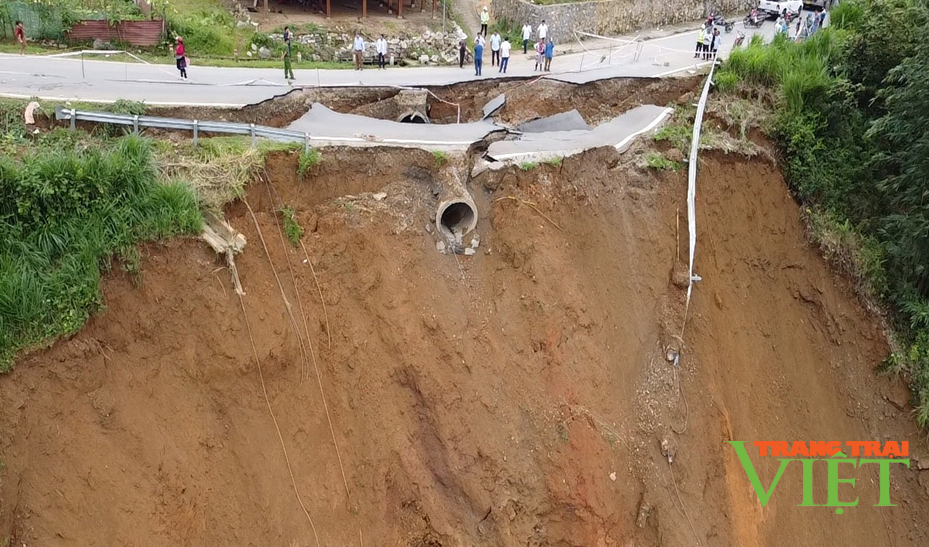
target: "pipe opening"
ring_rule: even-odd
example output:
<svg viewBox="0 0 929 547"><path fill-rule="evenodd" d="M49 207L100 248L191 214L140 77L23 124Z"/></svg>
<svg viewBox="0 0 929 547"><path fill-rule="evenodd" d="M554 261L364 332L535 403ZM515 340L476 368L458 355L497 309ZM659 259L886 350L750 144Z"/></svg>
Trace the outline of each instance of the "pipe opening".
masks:
<svg viewBox="0 0 929 547"><path fill-rule="evenodd" d="M461 201L454 201L446 205L439 215L440 221L440 225L444 231L457 238L462 236L474 228L476 224L476 214L471 205Z"/></svg>
<svg viewBox="0 0 929 547"><path fill-rule="evenodd" d="M428 124L429 120L424 115L417 112L410 112L400 117L399 122L402 123Z"/></svg>

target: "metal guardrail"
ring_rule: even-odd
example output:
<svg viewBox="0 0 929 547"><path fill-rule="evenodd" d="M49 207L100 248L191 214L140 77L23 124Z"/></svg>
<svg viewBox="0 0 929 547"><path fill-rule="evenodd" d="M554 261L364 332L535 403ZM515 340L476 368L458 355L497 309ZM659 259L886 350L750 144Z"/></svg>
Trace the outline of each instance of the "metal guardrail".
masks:
<svg viewBox="0 0 929 547"><path fill-rule="evenodd" d="M310 150L310 137L308 133L275 128L253 124L179 119L148 116L128 115L99 112L80 111L59 106L56 109L56 120L61 121L70 121L70 127L73 132L76 128L76 122L81 121L119 125L132 127L135 134L139 133L140 128L154 128L192 132L194 145L198 144L200 132L251 136L251 146L256 147L258 138L287 142L303 143L306 153Z"/></svg>

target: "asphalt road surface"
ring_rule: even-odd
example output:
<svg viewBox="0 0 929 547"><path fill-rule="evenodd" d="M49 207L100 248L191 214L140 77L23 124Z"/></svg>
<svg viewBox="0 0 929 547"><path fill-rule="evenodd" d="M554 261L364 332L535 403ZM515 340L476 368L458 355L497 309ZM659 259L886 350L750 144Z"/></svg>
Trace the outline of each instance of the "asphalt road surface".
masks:
<svg viewBox="0 0 929 547"><path fill-rule="evenodd" d="M283 80L283 69L198 67L195 56L188 70L190 80L181 80L173 66L127 62L92 60L96 55L86 54L82 57L68 57L0 55L0 96L19 98L37 97L48 100L113 101L120 99L140 101L155 105L239 106L256 103L287 92L292 88ZM548 77L578 83L616 77L659 77L686 73L705 64L694 58L697 29L642 41L628 42L634 35L607 41L603 39L559 45ZM409 86L442 85L474 80L473 66L461 68L455 66L351 70L296 70L296 86ZM489 56L486 52L482 79L503 77L528 78L539 76L534 70L534 59L514 49L506 76L489 66ZM753 34L760 34L767 40L773 36L774 24L770 20L760 29L743 29L740 22L732 33L724 33L719 56L724 57L730 52L738 30L745 32L747 42ZM557 52L569 47L575 52L561 55ZM112 58L128 58L118 52Z"/></svg>

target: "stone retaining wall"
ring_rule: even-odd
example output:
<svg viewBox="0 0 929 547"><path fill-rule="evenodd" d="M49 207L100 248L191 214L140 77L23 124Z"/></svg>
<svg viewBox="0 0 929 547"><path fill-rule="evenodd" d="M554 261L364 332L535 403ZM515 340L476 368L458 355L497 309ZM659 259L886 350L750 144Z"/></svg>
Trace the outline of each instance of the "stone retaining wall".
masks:
<svg viewBox="0 0 929 547"><path fill-rule="evenodd" d="M549 34L561 43L573 39L573 31L577 30L602 35L614 35L628 33L639 29L652 28L699 20L705 17L705 3L701 0L605 0L590 2L577 2L544 6L530 3L524 0L491 0L491 10L494 22L505 19L517 30L527 21L533 26L534 32L541 20L546 20L550 30ZM716 0L710 3L722 13L749 11L756 0Z"/></svg>

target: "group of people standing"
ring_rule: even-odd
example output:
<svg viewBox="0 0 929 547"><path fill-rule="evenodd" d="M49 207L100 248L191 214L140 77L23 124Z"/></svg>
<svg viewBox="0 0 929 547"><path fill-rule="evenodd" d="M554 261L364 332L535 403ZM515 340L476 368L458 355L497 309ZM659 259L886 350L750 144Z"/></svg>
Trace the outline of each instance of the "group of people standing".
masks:
<svg viewBox="0 0 929 547"><path fill-rule="evenodd" d="M805 20L798 16L795 38L798 42L815 34L817 31L825 26L827 14L826 9L817 14L809 13Z"/></svg>
<svg viewBox="0 0 929 547"><path fill-rule="evenodd" d="M536 62L534 70L549 71L554 54L554 41L548 34L548 26L544 19L537 28L536 32L537 40L533 47L536 57ZM506 74L512 46L508 36L502 36L496 31L489 37L489 45L491 52L491 66L499 66L498 72ZM474 60L475 76L482 76L484 49L488 42L487 33L490 17L486 5L481 12L481 28L475 37L473 54ZM532 39L533 27L527 22L522 28L521 32L524 54L528 54L529 44ZM467 54L467 40L462 38L459 42L459 66L463 69Z"/></svg>
<svg viewBox="0 0 929 547"><path fill-rule="evenodd" d="M496 32L490 37L491 57L491 66L499 66L498 73L506 73L508 65L511 49L511 43L507 37L502 37ZM482 75L484 49L486 41L482 34L478 34L475 39L474 46L474 60L475 76ZM459 43L459 55L460 67L463 67L466 50L466 42L462 39Z"/></svg>
<svg viewBox="0 0 929 547"><path fill-rule="evenodd" d="M535 30L536 38L533 48L535 55L535 64L534 71L550 71L555 47L553 39L549 34L549 27L544 19ZM508 36L501 36L496 30L489 38L489 45L491 52L491 66L498 66L498 72L505 74L508 68L512 45ZM490 16L486 6L481 11L481 31L476 35L473 48L475 76L481 76L483 67L483 53L488 41L487 34ZM285 80L292 81L296 79L293 69L293 34L288 25L284 27L283 38L285 46L281 56L284 66ZM177 36L173 51L177 67L182 78L187 78L188 59L182 36ZM362 71L366 44L360 32L355 32L352 48L355 70ZM381 34L374 44L378 69L385 69L388 61L388 44L385 35ZM533 27L527 22L521 29L524 55L528 53L529 45L533 37ZM459 66L463 69L467 53L467 40L462 38L459 42ZM24 50L25 40L24 36L20 40Z"/></svg>
<svg viewBox="0 0 929 547"><path fill-rule="evenodd" d="M701 27L698 33L694 58L701 59L705 61L715 58L718 52L719 46L722 38L718 28L713 24L708 22Z"/></svg>
<svg viewBox="0 0 929 547"><path fill-rule="evenodd" d="M827 16L827 12L825 9L818 13L808 13L805 19L800 16L796 16L796 25L794 39L798 42L813 35L819 30L825 26ZM789 28L791 21L791 15L785 8L775 22L775 34L783 34L789 38Z"/></svg>

